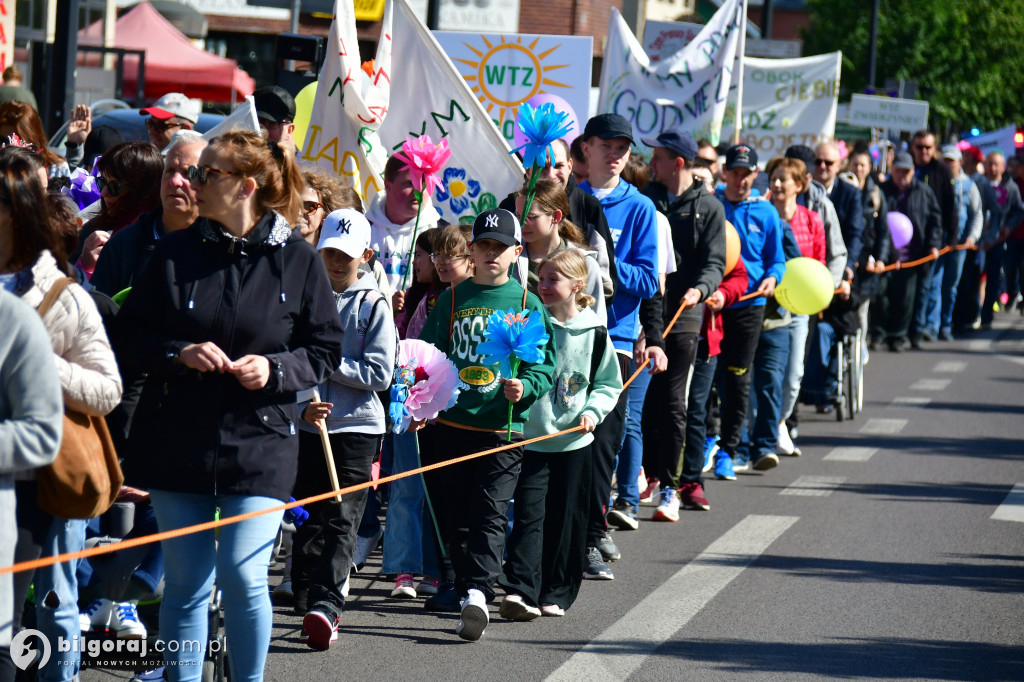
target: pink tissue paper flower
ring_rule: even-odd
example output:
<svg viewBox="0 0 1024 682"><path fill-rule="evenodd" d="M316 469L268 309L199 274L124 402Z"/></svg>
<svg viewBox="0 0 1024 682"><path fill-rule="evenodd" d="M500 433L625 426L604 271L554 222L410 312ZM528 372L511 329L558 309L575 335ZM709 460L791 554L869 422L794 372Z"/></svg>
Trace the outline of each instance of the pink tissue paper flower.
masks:
<svg viewBox="0 0 1024 682"><path fill-rule="evenodd" d="M407 339L400 342L400 366L415 366L417 382L410 388L405 406L410 416L415 420L435 419L440 412L453 406L457 400L459 379L457 369L447 356L430 343L416 339ZM425 373L426 379L420 379Z"/></svg>
<svg viewBox="0 0 1024 682"><path fill-rule="evenodd" d="M442 186L441 181L437 175L444 167L450 158L452 153L446 139L442 139L435 145L429 135L424 135L417 137L409 136L395 156L406 164L401 170L409 170L412 184L419 191L429 195Z"/></svg>

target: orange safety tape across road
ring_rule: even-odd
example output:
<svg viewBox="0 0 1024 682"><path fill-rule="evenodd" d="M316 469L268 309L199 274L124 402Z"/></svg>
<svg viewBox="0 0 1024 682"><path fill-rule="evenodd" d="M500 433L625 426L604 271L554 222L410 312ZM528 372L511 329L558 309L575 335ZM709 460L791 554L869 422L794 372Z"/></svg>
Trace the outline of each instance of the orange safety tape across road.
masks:
<svg viewBox="0 0 1024 682"><path fill-rule="evenodd" d="M582 425L557 432L440 462L337 490L333 490L317 495L266 509L136 538L126 539L114 544L93 547L88 549L38 559L0 568L0 575L27 571L77 559L88 558L188 535L242 522L256 517L326 500L332 497L387 483L484 456L583 430ZM907 263L896 263L886 267L885 271L900 268L914 267L935 259L935 254ZM651 362L649 358L639 366L623 385L623 393L636 378ZM663 332L663 339L668 335L684 308L682 303ZM952 250L974 249L978 247L964 244L955 246ZM740 302L759 296L756 291L739 298ZM947 246L940 250L939 255L950 251L951 247Z"/></svg>
<svg viewBox="0 0 1024 682"><path fill-rule="evenodd" d="M266 514L282 511L307 504L326 500L337 495L343 495L380 484L387 483L447 466L582 430L584 426L577 426L565 430L467 455L351 486L265 509L141 537L123 540L115 544L101 546L34 560L0 568L0 575L31 570L71 560L92 557L143 545L179 537L245 521Z"/></svg>

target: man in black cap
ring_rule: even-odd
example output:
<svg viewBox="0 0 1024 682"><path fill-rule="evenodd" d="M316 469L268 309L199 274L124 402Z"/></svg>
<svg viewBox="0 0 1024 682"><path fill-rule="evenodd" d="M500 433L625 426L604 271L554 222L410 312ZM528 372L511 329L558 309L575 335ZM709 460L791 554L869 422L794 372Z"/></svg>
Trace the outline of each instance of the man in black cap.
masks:
<svg viewBox="0 0 1024 682"><path fill-rule="evenodd" d="M716 193L724 208L726 217L735 227L741 241L741 255L749 280L747 292L753 298L738 301L722 311L724 334L719 362L721 405L721 448L715 459L715 477L724 480L735 480L735 471L750 468L765 470L778 465L776 453L766 453L752 463L737 457L749 403L751 368L761 332L766 300L772 296L785 271L785 257L782 244L783 226L777 210L762 197L752 194L753 183L759 171L757 152L746 144L732 146L727 152L723 175L725 186Z"/></svg>
<svg viewBox="0 0 1024 682"><path fill-rule="evenodd" d="M265 86L256 90L253 94L258 120L261 127L267 129L267 139L294 151L297 146L292 136L294 132L295 127L293 122L296 114L296 108L294 100L291 94L283 88L278 86Z"/></svg>
<svg viewBox="0 0 1024 682"><path fill-rule="evenodd" d="M629 183L620 178L634 141L632 127L628 120L618 114L601 114L589 119L582 136L582 147L589 166L589 179L578 186L581 190L594 195L600 201L611 230L618 277L614 300L608 310L608 330L620 364L623 382L634 369L633 351L634 342L639 336L638 313L641 301L655 296L659 291L657 252L656 210L652 202ZM613 574L602 559L618 558L619 552L606 534L605 508L609 498L615 458L620 446L626 418L626 401L622 400L595 431L590 520L587 532L588 564L584 576L589 579L613 579ZM662 339L648 336L644 359L650 358L653 362L652 373L664 370L666 362ZM636 528L635 510L631 516L626 509L628 527ZM620 484L636 486L635 477L631 483L620 478ZM637 429L641 415L636 415Z"/></svg>
<svg viewBox="0 0 1024 682"><path fill-rule="evenodd" d="M926 182L915 178L914 160L908 152L900 152L896 156L891 169L891 177L881 188L890 211L897 211L907 216L913 225L912 240L904 247L906 254L903 260L915 260L931 254L937 256L944 238L940 207L935 195ZM908 336L913 347L918 349L926 322L924 305L930 289L931 268L917 267L897 270L890 275L886 295L881 298L880 318L885 326L886 342L891 351L900 352Z"/></svg>
<svg viewBox="0 0 1024 682"><path fill-rule="evenodd" d="M653 520L677 521L680 504L687 509L710 509L703 491L701 472L704 464L704 437L698 434L694 439L700 441L697 447L686 447L681 476L677 475L684 443L688 443L689 426L686 422L688 375L696 357L703 310L701 303L717 290L725 270L725 215L722 206L702 180L695 180L692 170L699 146L687 131L668 131L653 139L642 140L653 149L649 165L654 178L642 191L669 220L677 270L667 276L661 323L670 320L681 305L684 309L666 339L667 371L654 377L649 388L645 412L650 411L651 423L658 425L659 436L653 447L658 465L653 473L662 486L661 498Z"/></svg>

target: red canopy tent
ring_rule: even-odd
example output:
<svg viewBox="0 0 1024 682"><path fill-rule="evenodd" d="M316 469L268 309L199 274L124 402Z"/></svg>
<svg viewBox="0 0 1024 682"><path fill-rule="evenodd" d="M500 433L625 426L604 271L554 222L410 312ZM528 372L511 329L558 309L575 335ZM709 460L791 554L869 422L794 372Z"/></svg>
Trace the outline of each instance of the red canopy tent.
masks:
<svg viewBox="0 0 1024 682"><path fill-rule="evenodd" d="M238 102L255 90L255 81L232 60L198 49L148 2L141 2L117 20L115 26L115 48L146 50L144 86L146 99L154 100L169 92L181 92L190 97L215 102ZM134 58L125 58L124 97L133 97L136 92L138 60ZM79 32L79 43L96 45L101 44L102 26L100 21Z"/></svg>

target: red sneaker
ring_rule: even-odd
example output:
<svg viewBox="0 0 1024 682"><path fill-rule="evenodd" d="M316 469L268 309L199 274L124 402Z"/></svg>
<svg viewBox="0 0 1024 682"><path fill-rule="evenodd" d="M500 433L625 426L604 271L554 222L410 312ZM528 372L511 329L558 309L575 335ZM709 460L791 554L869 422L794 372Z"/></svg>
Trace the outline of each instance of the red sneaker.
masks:
<svg viewBox="0 0 1024 682"><path fill-rule="evenodd" d="M647 478L647 487L643 490L639 496L639 502L642 504L656 503L658 494L660 489L660 481L656 478Z"/></svg>
<svg viewBox="0 0 1024 682"><path fill-rule="evenodd" d="M703 486L697 482L692 482L685 484L679 488L679 496L681 505L684 509L709 511L710 507L709 503L704 494Z"/></svg>

